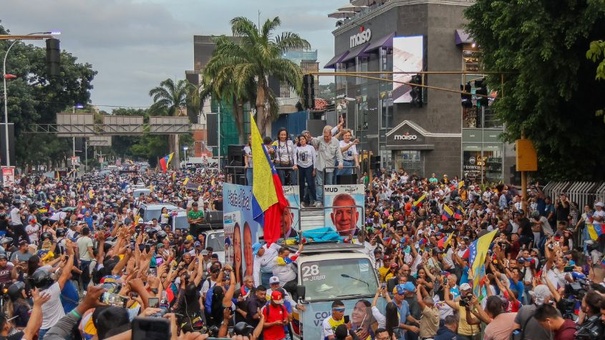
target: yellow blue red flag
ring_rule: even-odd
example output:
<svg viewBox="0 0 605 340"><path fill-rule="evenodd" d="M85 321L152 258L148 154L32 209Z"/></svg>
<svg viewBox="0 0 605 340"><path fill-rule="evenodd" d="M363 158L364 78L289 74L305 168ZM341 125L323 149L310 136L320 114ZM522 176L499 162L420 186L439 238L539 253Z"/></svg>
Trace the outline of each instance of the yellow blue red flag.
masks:
<svg viewBox="0 0 605 340"><path fill-rule="evenodd" d="M281 217L288 203L284 195L282 185L275 168L269 157L266 149L263 144L262 138L251 113L251 142L252 156L254 160L253 175L253 185L252 190L253 194L252 205L253 218L263 227L263 232L265 241L270 244L278 240L281 232Z"/></svg>
<svg viewBox="0 0 605 340"><path fill-rule="evenodd" d="M496 229L482 236L471 244L469 248L470 252L469 264L471 267L471 271L473 275L473 292L477 297L481 299L481 293L479 284L481 280L485 275L485 259L489 248L493 239L497 233L498 229Z"/></svg>
<svg viewBox="0 0 605 340"><path fill-rule="evenodd" d="M166 173L174 154L175 153L170 153L170 154L165 156L161 158L159 162L161 169L163 173Z"/></svg>

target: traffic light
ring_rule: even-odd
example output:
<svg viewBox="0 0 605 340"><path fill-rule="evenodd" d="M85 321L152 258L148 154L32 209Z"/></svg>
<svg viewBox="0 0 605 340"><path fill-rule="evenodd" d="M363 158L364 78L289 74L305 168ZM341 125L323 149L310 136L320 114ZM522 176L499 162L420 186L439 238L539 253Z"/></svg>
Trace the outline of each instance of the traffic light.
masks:
<svg viewBox="0 0 605 340"><path fill-rule="evenodd" d="M460 90L464 92L466 92L461 94L461 104L463 108L472 108L473 104L472 101L471 86L469 82L465 85L461 84L460 86Z"/></svg>
<svg viewBox="0 0 605 340"><path fill-rule="evenodd" d="M46 40L46 58L47 70L49 77L54 77L60 75L60 41L57 39L51 38Z"/></svg>
<svg viewBox="0 0 605 340"><path fill-rule="evenodd" d="M412 98L412 104L419 107L422 107L423 103L423 88L420 86L416 86L418 85L422 85L422 76L417 74L413 75L410 81L411 86L411 90L410 94Z"/></svg>
<svg viewBox="0 0 605 340"><path fill-rule="evenodd" d="M314 107L315 98L314 87L314 76L310 74L305 74L303 77L303 104L304 108L309 109L313 109Z"/></svg>
<svg viewBox="0 0 605 340"><path fill-rule="evenodd" d="M483 78L484 79L475 80L476 96L477 106L480 107L487 107L489 103L489 101L487 95L488 94L487 89L487 85L485 79Z"/></svg>

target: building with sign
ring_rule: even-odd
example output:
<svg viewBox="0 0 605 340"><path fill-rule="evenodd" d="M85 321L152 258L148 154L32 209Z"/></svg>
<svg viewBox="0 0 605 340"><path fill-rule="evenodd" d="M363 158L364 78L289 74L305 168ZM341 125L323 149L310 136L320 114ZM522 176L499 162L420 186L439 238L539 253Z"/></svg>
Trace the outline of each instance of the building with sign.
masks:
<svg viewBox="0 0 605 340"><path fill-rule="evenodd" d="M506 166L507 149L500 138L504 128L494 118L488 104L479 109L478 96L472 94L469 107L462 107L461 102L460 85L469 83L471 93L481 84L480 63L478 51L470 37L461 29L465 22L463 11L474 2L467 0L398 0L365 2L353 0L349 16L337 22L337 28L333 31L335 51L333 58L323 67L342 72L362 72L355 77L335 76L336 95L338 107L346 107L340 113L362 143L358 149L371 151L378 159L381 167L404 168L407 172L426 176L432 173L465 176L487 181L510 181ZM411 82L417 74L421 84L429 88L414 88Z"/></svg>

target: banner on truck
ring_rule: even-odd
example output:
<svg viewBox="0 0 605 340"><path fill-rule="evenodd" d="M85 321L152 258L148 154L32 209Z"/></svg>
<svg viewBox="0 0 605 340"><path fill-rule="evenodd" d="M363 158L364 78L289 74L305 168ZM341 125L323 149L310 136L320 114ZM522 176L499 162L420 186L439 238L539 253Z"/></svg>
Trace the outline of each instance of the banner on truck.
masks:
<svg viewBox="0 0 605 340"><path fill-rule="evenodd" d="M362 228L364 220L364 204L365 200L364 193L364 184L354 184L350 185L324 185L324 205L327 209L325 213L325 226L329 226L335 228L338 233L343 237L354 235L356 231Z"/></svg>

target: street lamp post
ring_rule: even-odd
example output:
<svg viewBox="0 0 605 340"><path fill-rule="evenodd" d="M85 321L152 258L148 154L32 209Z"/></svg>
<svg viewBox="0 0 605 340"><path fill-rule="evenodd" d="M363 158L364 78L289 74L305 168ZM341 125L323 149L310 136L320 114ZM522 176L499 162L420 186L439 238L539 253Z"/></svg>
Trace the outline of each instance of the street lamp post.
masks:
<svg viewBox="0 0 605 340"><path fill-rule="evenodd" d="M61 32L35 32L25 35L19 35L15 36L9 35L1 35L0 40L5 40L14 39L14 41L10 44L5 53L3 60L3 77L4 111L5 142L6 160L6 165L10 167L10 159L9 136L8 120L7 89L7 82L6 63L8 55L13 46L19 41L24 40L37 40L48 39L53 37L53 35L57 35Z"/></svg>

